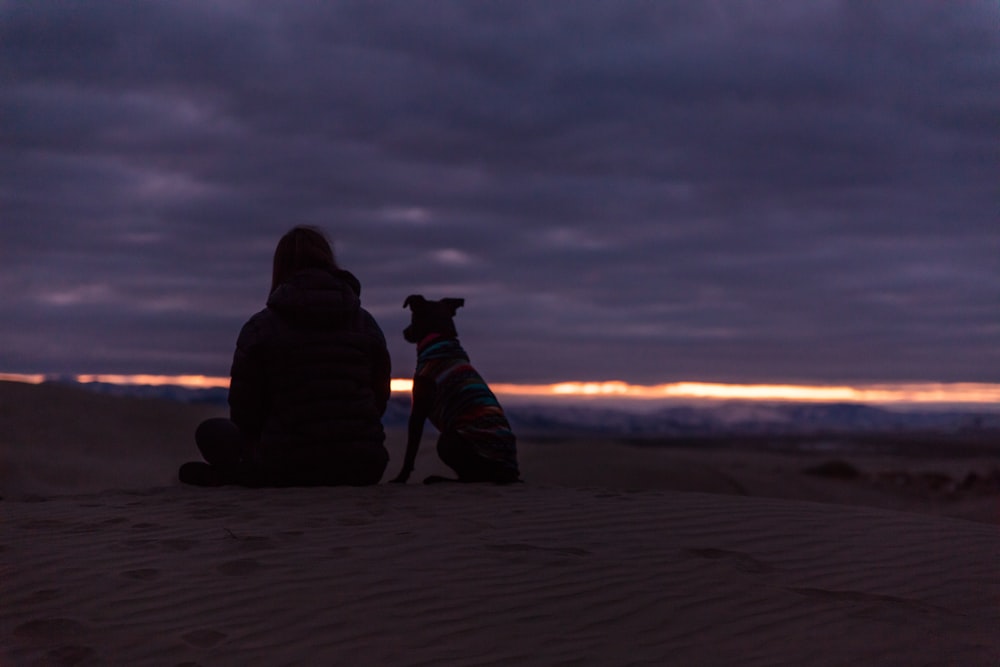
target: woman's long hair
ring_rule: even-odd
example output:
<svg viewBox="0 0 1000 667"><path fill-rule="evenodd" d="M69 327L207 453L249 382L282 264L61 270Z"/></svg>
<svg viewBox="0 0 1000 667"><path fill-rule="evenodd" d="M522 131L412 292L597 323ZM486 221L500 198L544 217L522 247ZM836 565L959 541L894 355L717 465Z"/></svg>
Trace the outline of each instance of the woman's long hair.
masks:
<svg viewBox="0 0 1000 667"><path fill-rule="evenodd" d="M274 252L271 293L298 271L310 268L321 268L338 269L331 245L322 231L312 226L296 226L286 233L279 241Z"/></svg>

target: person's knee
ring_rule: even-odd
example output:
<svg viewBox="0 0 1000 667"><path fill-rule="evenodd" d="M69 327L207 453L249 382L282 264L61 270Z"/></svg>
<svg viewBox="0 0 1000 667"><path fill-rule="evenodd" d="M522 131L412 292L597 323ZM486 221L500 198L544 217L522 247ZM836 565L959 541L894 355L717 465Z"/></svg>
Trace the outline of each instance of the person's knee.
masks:
<svg viewBox="0 0 1000 667"><path fill-rule="evenodd" d="M223 418L212 418L202 422L197 428L195 434L196 444L206 462L213 465L222 466L232 466L239 462L241 453L240 434L238 429L230 420Z"/></svg>
<svg viewBox="0 0 1000 667"><path fill-rule="evenodd" d="M232 422L228 419L220 417L205 419L198 426L195 432L195 439L197 444L212 442L216 442L223 440L231 439L234 435L238 437L238 430Z"/></svg>

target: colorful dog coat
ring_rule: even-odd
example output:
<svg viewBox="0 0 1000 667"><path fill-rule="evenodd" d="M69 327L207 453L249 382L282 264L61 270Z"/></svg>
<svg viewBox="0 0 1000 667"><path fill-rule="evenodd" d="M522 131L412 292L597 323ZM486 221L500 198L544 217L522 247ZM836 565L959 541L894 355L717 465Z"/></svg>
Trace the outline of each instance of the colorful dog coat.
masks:
<svg viewBox="0 0 1000 667"><path fill-rule="evenodd" d="M428 418L438 431L456 433L472 445L482 458L498 462L517 472L516 439L498 401L483 379L471 364L467 354L455 338L437 338L418 351L415 379L426 378L435 382L435 399Z"/></svg>

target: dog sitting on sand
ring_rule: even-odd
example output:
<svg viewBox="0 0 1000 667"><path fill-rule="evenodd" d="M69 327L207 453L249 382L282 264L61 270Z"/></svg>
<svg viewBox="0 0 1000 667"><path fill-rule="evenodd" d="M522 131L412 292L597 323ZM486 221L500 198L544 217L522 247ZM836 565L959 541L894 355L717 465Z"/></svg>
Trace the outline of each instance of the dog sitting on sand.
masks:
<svg viewBox="0 0 1000 667"><path fill-rule="evenodd" d="M498 401L483 379L470 363L468 356L459 343L453 319L458 308L464 305L464 299L450 298L430 302L420 295L409 295L402 306L411 308L411 323L403 332L406 340L417 345L417 365L413 380L411 413L409 418L407 447L403 467L393 482L405 483L413 470L426 418L441 432L436 449L442 461L456 472L458 480L434 476L424 479L425 483L448 481L509 483L519 481L515 437Z"/></svg>

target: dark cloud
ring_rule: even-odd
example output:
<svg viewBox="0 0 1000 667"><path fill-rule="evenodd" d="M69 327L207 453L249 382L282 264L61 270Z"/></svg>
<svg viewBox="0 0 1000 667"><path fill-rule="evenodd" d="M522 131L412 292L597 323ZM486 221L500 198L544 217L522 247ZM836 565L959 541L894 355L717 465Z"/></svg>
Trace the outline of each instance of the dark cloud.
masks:
<svg viewBox="0 0 1000 667"><path fill-rule="evenodd" d="M1000 11L992 2L641 3L637 2L188 2L7 3L0 6L0 211L0 321L0 371L225 373L238 327L264 300L274 242L293 223L319 224L335 239L339 259L364 282L363 299L389 334L398 376L408 374L414 352L400 338L407 293L466 296L459 327L483 371L500 382L580 379L772 381L949 380L1000 381L1000 198L996 185L1000 162Z"/></svg>

